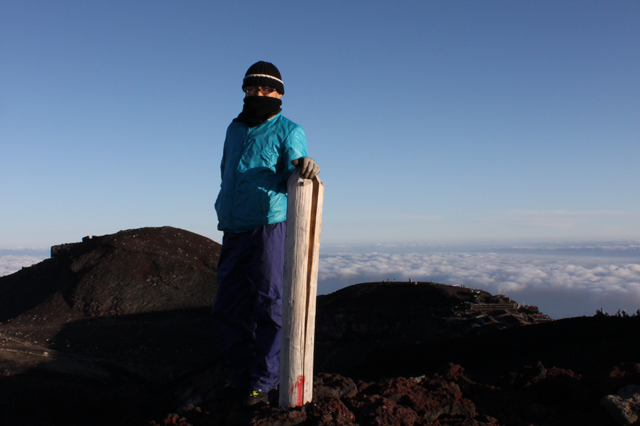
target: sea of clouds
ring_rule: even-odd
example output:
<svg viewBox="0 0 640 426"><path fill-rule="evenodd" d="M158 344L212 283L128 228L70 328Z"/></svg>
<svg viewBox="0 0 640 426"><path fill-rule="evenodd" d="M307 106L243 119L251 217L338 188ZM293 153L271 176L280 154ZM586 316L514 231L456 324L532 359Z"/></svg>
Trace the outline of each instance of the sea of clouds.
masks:
<svg viewBox="0 0 640 426"><path fill-rule="evenodd" d="M627 245L545 247L503 248L492 251L383 253L379 252L357 253L323 253L320 258L318 288L319 294L326 294L355 283L385 281L397 282L418 281L428 281L485 290L493 294L504 294L522 304L536 305L545 313L555 318L561 318L594 314L599 307L612 314L621 309L634 314L640 307L640 252L636 245Z"/></svg>
<svg viewBox="0 0 640 426"><path fill-rule="evenodd" d="M23 267L27 267L40 262L47 257L46 256L28 255L0 255L0 277L11 274L19 270Z"/></svg>
<svg viewBox="0 0 640 426"><path fill-rule="evenodd" d="M454 250L414 246L372 247L378 251L351 250L343 247L341 251L324 251L320 256L318 283L318 294L327 294L352 284L383 281L398 282L419 281L458 285L485 290L493 294L504 294L522 304L535 305L554 318L561 318L594 314L599 307L612 314L621 309L633 314L640 306L640 243L612 243L596 245L568 245L501 247L470 247ZM42 255L0 254L0 276L11 274L21 268L39 262L48 256Z"/></svg>

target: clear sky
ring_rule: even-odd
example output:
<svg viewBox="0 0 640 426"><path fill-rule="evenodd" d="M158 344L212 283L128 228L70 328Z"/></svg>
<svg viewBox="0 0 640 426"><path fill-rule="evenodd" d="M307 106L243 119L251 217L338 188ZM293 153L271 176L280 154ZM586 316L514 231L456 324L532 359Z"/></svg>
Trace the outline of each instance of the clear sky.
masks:
<svg viewBox="0 0 640 426"><path fill-rule="evenodd" d="M261 59L279 67L285 84L283 114L305 127L310 155L318 161L326 188L322 244L338 244L640 239L640 3L636 1L279 1L18 1L0 0L0 249L48 246L139 227L171 225L221 240L213 205L220 185L219 166L226 127L242 108L241 80L249 65Z"/></svg>

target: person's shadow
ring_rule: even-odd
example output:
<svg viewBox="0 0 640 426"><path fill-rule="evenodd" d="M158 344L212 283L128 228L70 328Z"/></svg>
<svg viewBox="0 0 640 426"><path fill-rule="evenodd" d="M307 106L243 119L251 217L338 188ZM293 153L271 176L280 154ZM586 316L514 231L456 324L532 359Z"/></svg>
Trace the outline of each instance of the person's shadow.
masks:
<svg viewBox="0 0 640 426"><path fill-rule="evenodd" d="M67 323L47 344L35 344L13 333L9 334L0 328L4 341L12 344L0 346L0 365L3 369L0 379L0 425L84 425L143 424L175 408L178 404L190 399L197 403L214 387L224 383L224 362L210 318L210 307L87 319ZM3 352L14 356L12 366Z"/></svg>

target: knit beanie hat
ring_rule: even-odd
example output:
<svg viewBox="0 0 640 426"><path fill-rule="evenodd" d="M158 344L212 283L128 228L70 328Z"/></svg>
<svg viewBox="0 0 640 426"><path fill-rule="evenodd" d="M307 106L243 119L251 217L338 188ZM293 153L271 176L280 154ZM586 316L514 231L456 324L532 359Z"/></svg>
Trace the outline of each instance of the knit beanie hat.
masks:
<svg viewBox="0 0 640 426"><path fill-rule="evenodd" d="M246 73L243 81L242 90L244 91L247 87L256 86L267 86L276 89L279 94L284 94L284 85L279 71L276 66L269 62L259 61L251 66Z"/></svg>

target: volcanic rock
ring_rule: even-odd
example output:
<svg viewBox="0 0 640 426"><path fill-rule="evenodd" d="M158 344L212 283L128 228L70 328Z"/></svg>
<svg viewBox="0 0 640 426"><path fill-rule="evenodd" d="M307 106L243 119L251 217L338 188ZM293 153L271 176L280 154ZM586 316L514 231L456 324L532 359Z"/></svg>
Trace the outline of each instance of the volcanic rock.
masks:
<svg viewBox="0 0 640 426"><path fill-rule="evenodd" d="M640 412L640 386L634 385L629 385L619 390L616 395L609 395L604 397L601 401L601 405L605 407L610 415L621 425L627 425L636 423L638 420Z"/></svg>
<svg viewBox="0 0 640 426"><path fill-rule="evenodd" d="M317 298L314 400L303 407L283 408L264 405L245 410L240 404L219 404L209 398L212 389L223 384L228 373L208 314L215 295L215 278L220 246L211 240L183 230L167 227L132 230L53 247L51 258L0 280L0 425L148 425L151 419L165 425L422 425L609 426L617 423L598 402L626 386L640 383L640 339L640 317L617 318L601 316L551 320L534 307L522 306L507 297L479 290L433 283L365 283Z"/></svg>
<svg viewBox="0 0 640 426"><path fill-rule="evenodd" d="M82 242L51 247L52 258L0 279L0 403L0 411L12 419L13 424L38 424L45 421L54 424L87 424L84 412L92 411L97 424L105 424L130 412L130 419L145 417L176 390L168 384L213 365L219 365L222 359L209 317L216 290L216 271L220 245L202 236L171 227L135 229L98 237L85 237ZM42 408L33 411L34 404Z"/></svg>
<svg viewBox="0 0 640 426"><path fill-rule="evenodd" d="M205 401L200 412L194 412L193 407L166 415L160 423L153 422L152 425L184 425L217 424L232 426L284 426L305 425L376 426L389 425L400 426L437 425L498 426L498 421L490 416L478 413L474 404L463 396L459 383L473 383L466 377L462 368L451 365L452 375L414 378L399 378L378 382L359 382L357 388L352 380L338 375L318 374L314 381L314 401L302 407L290 408L271 407L264 405L251 409L242 409L239 403L232 405Z"/></svg>
<svg viewBox="0 0 640 426"><path fill-rule="evenodd" d="M428 345L433 342L445 339L464 338L551 320L547 315L540 314L537 307L522 306L503 295L494 296L485 291L428 282L382 282L357 284L337 291L331 294L318 296L317 305L315 367L317 371L329 371L349 375L357 374L358 367L373 350L405 345Z"/></svg>

